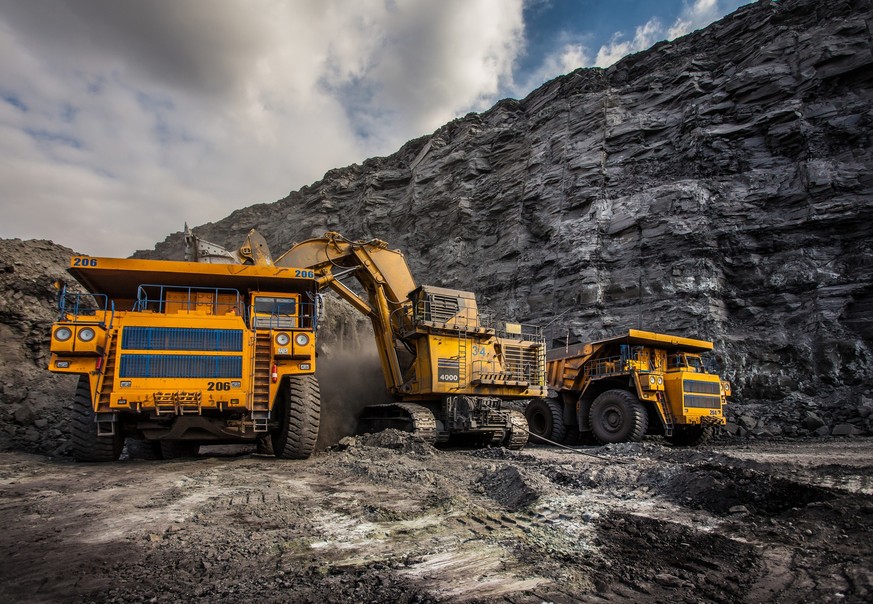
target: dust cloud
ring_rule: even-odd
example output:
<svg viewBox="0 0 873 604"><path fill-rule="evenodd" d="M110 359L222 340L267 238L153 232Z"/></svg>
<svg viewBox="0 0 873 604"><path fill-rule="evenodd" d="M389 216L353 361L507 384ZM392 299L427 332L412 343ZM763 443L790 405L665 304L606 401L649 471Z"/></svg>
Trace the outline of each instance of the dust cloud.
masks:
<svg viewBox="0 0 873 604"><path fill-rule="evenodd" d="M322 346L316 367L316 374L321 390L321 426L319 430L317 448L322 449L335 444L344 436L354 434L357 427L357 418L366 406L391 402L392 398L386 387L372 330L369 325L364 325L360 337L343 338L331 344Z"/></svg>

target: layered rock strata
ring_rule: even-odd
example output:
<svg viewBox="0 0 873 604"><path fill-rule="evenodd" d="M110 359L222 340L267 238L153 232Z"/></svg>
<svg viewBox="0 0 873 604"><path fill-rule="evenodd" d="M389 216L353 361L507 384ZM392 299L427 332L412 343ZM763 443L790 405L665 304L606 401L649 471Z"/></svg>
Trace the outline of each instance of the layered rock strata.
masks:
<svg viewBox="0 0 873 604"><path fill-rule="evenodd" d="M608 69L582 69L550 81L521 101L506 99L485 113L468 115L405 145L392 155L328 172L323 179L277 202L243 208L225 219L195 229L204 238L229 245L239 243L250 228L257 227L276 251L331 229L357 239L381 238L404 251L419 281L474 290L497 313L589 340L635 326L713 339L740 400L779 400L793 392L815 397L825 392L855 404L873 377L873 227L873 184L871 148L873 125L871 6L870 0L788 0L750 4L703 30L626 58ZM182 241L177 233L142 256L182 257Z"/></svg>

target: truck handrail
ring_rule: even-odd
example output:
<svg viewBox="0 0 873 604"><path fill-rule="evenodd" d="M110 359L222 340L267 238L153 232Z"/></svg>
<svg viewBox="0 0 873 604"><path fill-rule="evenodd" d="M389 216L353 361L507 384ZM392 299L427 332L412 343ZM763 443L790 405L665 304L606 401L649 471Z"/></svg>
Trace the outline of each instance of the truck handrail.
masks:
<svg viewBox="0 0 873 604"><path fill-rule="evenodd" d="M101 327L111 329L114 320L115 306L114 301L110 301L107 295L95 293L68 293L66 285L62 285L59 291L58 300L58 321L70 320L82 323L82 317L95 316L93 323ZM104 320L97 319L97 312L104 312ZM105 312L111 313L108 325L105 320ZM92 304L85 304L90 299ZM73 318L68 319L68 315ZM98 301L102 300L102 304Z"/></svg>
<svg viewBox="0 0 873 604"><path fill-rule="evenodd" d="M190 286L174 286L155 284L140 284L137 290L137 296L132 309L135 312L151 311L161 313L165 313L168 302L165 294L170 291L187 293L185 304L186 308L189 312L199 306L211 305L213 314L219 314L219 308L226 308L225 314L233 309L240 317L245 317L245 305L241 300L241 296L238 290L230 288L214 288ZM192 299L192 293L201 292L214 294L211 302L207 303ZM235 296L235 303L219 302L219 296L222 293ZM150 297L149 288L157 288L157 297Z"/></svg>

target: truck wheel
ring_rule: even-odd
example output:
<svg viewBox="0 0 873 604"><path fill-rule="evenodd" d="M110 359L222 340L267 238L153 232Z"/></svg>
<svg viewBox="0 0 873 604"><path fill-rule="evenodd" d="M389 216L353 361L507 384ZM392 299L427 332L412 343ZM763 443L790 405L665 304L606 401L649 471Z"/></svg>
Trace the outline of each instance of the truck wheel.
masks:
<svg viewBox="0 0 873 604"><path fill-rule="evenodd" d="M127 437L126 442L127 452L130 459L149 460L158 460L163 459L159 442L150 440Z"/></svg>
<svg viewBox="0 0 873 604"><path fill-rule="evenodd" d="M256 454L275 456L272 439L270 435L260 437L256 439Z"/></svg>
<svg viewBox="0 0 873 604"><path fill-rule="evenodd" d="M307 459L314 451L318 435L320 416L320 391L317 379L314 375L290 376L287 386L283 390L284 398L277 406L280 430L273 434L272 441L275 456L284 459Z"/></svg>
<svg viewBox="0 0 873 604"><path fill-rule="evenodd" d="M530 440L535 443L544 443L544 438L559 443L564 439L566 428L563 422L563 405L555 399L533 399L527 406L525 412L530 432Z"/></svg>
<svg viewBox="0 0 873 604"><path fill-rule="evenodd" d="M89 380L87 376L82 375L79 379L72 406L71 430L72 436L72 450L74 459L78 462L107 462L117 460L121 455L124 441L121 435L120 426L116 426L116 434L112 436L98 436L95 420L95 414L92 407Z"/></svg>
<svg viewBox="0 0 873 604"><path fill-rule="evenodd" d="M579 429L577 425L565 426L565 436L561 442L566 446L570 446L579 445L581 436Z"/></svg>
<svg viewBox="0 0 873 604"><path fill-rule="evenodd" d="M692 426L679 427L674 429L672 436L665 437L666 441L673 446L692 447L704 444L709 441L713 433L713 429L709 426L692 425Z"/></svg>
<svg viewBox="0 0 873 604"><path fill-rule="evenodd" d="M182 441L159 441L159 445L162 458L166 460L187 457L194 457L198 454L200 445L196 442L180 440Z"/></svg>
<svg viewBox="0 0 873 604"><path fill-rule="evenodd" d="M605 444L624 442L637 442L641 440L648 428L648 417L644 408L635 395L628 391L615 389L607 391L599 395L592 404L590 411L590 424L595 437L600 443Z"/></svg>

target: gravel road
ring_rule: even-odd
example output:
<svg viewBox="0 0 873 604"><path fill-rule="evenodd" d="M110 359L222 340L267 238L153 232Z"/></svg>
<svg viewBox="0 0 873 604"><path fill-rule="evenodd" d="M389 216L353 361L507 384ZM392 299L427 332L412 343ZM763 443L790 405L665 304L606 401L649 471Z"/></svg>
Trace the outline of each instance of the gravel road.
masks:
<svg viewBox="0 0 873 604"><path fill-rule="evenodd" d="M720 442L695 450L669 448L657 441L566 450L534 445L516 453L500 448L437 450L402 433L358 437L349 446L325 451L306 461L279 461L237 448L204 448L197 458L169 461L124 460L113 464L85 464L14 452L0 453L0 504L5 522L0 538L0 599L7 602L514 602L869 602L873 597L873 439L827 439Z"/></svg>

